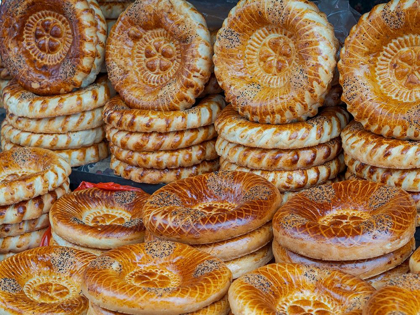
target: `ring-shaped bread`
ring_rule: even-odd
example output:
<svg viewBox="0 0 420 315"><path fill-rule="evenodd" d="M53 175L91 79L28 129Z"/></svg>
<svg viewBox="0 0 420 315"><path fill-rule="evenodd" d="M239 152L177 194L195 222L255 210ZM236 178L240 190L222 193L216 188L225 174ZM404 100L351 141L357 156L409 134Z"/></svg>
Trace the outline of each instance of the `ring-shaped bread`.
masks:
<svg viewBox="0 0 420 315"><path fill-rule="evenodd" d="M67 180L59 187L54 190L50 191L45 194L26 201L22 201L18 203L4 206L0 206L0 225L9 224L17 224L23 221L27 221L35 219L49 212L51 208L53 203L55 202L66 193L70 192L69 184L69 180Z"/></svg>
<svg viewBox="0 0 420 315"><path fill-rule="evenodd" d="M68 93L76 88L80 88L83 82L90 73L94 63L98 38L97 33L97 23L94 12L87 0L71 0L60 2L53 0L40 1L32 0L11 0L1 6L0 54L11 74L25 89L39 95L52 95Z"/></svg>
<svg viewBox="0 0 420 315"><path fill-rule="evenodd" d="M123 131L113 128L108 124L106 127L106 137L112 144L126 150L141 152L142 151L163 151L176 150L193 146L215 138L217 135L214 125L210 125L198 128L165 133L149 132L144 133Z"/></svg>
<svg viewBox="0 0 420 315"><path fill-rule="evenodd" d="M380 135L374 134L364 129L360 123L353 121L341 133L343 148L347 155L364 163L377 167L399 169L408 169L419 168L420 164L420 142L416 141L411 141L386 138Z"/></svg>
<svg viewBox="0 0 420 315"><path fill-rule="evenodd" d="M55 117L34 119L18 116L11 113L7 113L7 120L10 125L17 129L29 132L51 134L49 133L58 134L93 129L102 126L104 123L102 118L103 106L92 110L66 116L59 116Z"/></svg>
<svg viewBox="0 0 420 315"><path fill-rule="evenodd" d="M43 236L47 229L45 228L40 230L32 232L25 233L20 235L7 237L3 238L0 238L0 254L6 254L11 252L15 253L19 253L39 246L41 242Z"/></svg>
<svg viewBox="0 0 420 315"><path fill-rule="evenodd" d="M212 48L210 44L210 34L207 28L205 19L191 4L184 0L152 0L148 1L137 1L129 7L121 14L108 37L106 51L106 63L109 77L116 90L129 107L133 108L166 111L181 110L189 108L195 103L195 98L199 96L211 74L212 59Z"/></svg>
<svg viewBox="0 0 420 315"><path fill-rule="evenodd" d="M300 0L274 1L256 0L251 2L242 0L230 12L218 33L214 49L215 76L226 93L226 98L239 113L251 121L263 123L280 124L302 121L317 114L318 107L322 106L332 80L336 63L335 57L339 44L335 37L333 27L314 4Z"/></svg>
<svg viewBox="0 0 420 315"><path fill-rule="evenodd" d="M349 115L342 107L332 107L321 109L317 116L306 121L288 124L278 125L265 124L252 122L241 116L235 111L231 105L228 105L218 116L215 122L215 126L218 133L221 137L230 142L239 144L250 147L269 149L296 149L313 146L327 142L339 136L342 129L346 126L349 121Z"/></svg>
<svg viewBox="0 0 420 315"><path fill-rule="evenodd" d="M389 280L387 284L373 294L363 309L363 315L392 315L396 314L413 315L419 314L420 310L420 274L405 274L396 278Z"/></svg>
<svg viewBox="0 0 420 315"><path fill-rule="evenodd" d="M100 76L95 83L83 89L79 89L64 95L46 96L40 96L26 90L15 81L11 81L9 85L3 90L3 97L4 105L8 112L21 117L34 118L32 119L63 116L67 116L95 109L103 106L115 93L106 76Z"/></svg>
<svg viewBox="0 0 420 315"><path fill-rule="evenodd" d="M337 270L365 279L373 277L388 271L398 266L408 259L415 248L416 244L413 237L407 244L393 252L377 257L369 259L348 261L331 261L312 259L298 254L283 247L275 240L273 242L273 253L277 263L294 263L315 266L321 268L329 268Z"/></svg>
<svg viewBox="0 0 420 315"><path fill-rule="evenodd" d="M417 249L412 255L410 258L409 262L410 272L415 273L420 273L420 249Z"/></svg>
<svg viewBox="0 0 420 315"><path fill-rule="evenodd" d="M12 150L0 153L0 206L15 204L25 200L31 199L48 193L65 183L71 172L71 166L63 159L51 151L37 148L18 148Z"/></svg>
<svg viewBox="0 0 420 315"><path fill-rule="evenodd" d="M88 308L89 301L81 294L81 285L86 265L96 257L89 253L68 248L52 246L33 249L13 256L2 262L0 269L0 307L3 313L8 315L29 314L85 314Z"/></svg>
<svg viewBox="0 0 420 315"><path fill-rule="evenodd" d="M14 224L10 224L0 225L0 238L12 237L20 235L45 229L50 226L49 217L48 213L40 215L40 217L32 220L24 221Z"/></svg>
<svg viewBox="0 0 420 315"><path fill-rule="evenodd" d="M256 174L266 179L275 185L280 192L296 191L313 187L319 185L325 184L329 180L335 179L345 168L344 158L342 154L334 159L322 165L316 166L306 169L300 169L292 171L286 171L278 170L270 171L255 169L251 169L227 162L227 160L221 159L220 164L220 169L224 171L238 171Z"/></svg>
<svg viewBox="0 0 420 315"><path fill-rule="evenodd" d="M1 137L7 141L20 146L31 147L38 147L53 150L59 150L78 149L82 147L92 146L92 145L97 144L103 141L106 135L105 132L105 128L101 126L93 129L57 134L52 133L48 134L28 132L17 129L10 125L6 119L1 126Z"/></svg>
<svg viewBox="0 0 420 315"><path fill-rule="evenodd" d="M224 261L230 261L256 251L265 246L273 240L272 224L270 222L255 230L243 235L223 241L214 243L191 245L193 247L207 253ZM145 241L152 241L166 238L161 236L157 237L146 230Z"/></svg>
<svg viewBox="0 0 420 315"><path fill-rule="evenodd" d="M396 267L383 273L371 278L364 280L378 290L383 287L387 285L389 281L402 275L406 274L410 272L409 264L409 260L407 260L403 262L403 263Z"/></svg>
<svg viewBox="0 0 420 315"><path fill-rule="evenodd" d="M271 170L286 170L291 171L299 169L305 169L324 164L330 161L338 156L342 149L340 137L335 138L328 142L320 144L316 146L299 149L263 149L248 147L228 141L219 136L216 143L217 153L225 160L236 165L252 169Z"/></svg>
<svg viewBox="0 0 420 315"><path fill-rule="evenodd" d="M281 204L281 197L274 185L261 177L251 173L237 172L215 172L178 181L165 186L153 193L143 208L143 218L146 229L156 236L162 236L166 239L192 244L208 244L228 240L248 233L262 226L271 220L275 212Z"/></svg>
<svg viewBox="0 0 420 315"><path fill-rule="evenodd" d="M114 0L116 1L108 0L98 0L98 3L104 16L107 20L117 20L121 13L122 13L135 1L133 0Z"/></svg>
<svg viewBox="0 0 420 315"><path fill-rule="evenodd" d="M350 180L312 188L296 195L280 207L273 219L273 230L276 241L282 246L289 250L304 256L316 259L335 261L361 260L381 256L397 250L408 243L414 235L417 218L417 212L414 202L406 192L398 188L383 185L362 180Z"/></svg>
<svg viewBox="0 0 420 315"><path fill-rule="evenodd" d="M347 105L348 110L352 113L356 120L362 123L365 129L389 138L420 140L420 123L418 117L420 108L418 101L420 94L420 80L417 74L417 60L420 56L419 46L420 42L420 29L416 26L420 21L420 16L418 15L419 3L409 0L392 0L385 4L378 5L360 18L358 24L354 26L346 40L340 55L341 59L338 65L340 73L340 83L343 87L342 99Z"/></svg>
<svg viewBox="0 0 420 315"><path fill-rule="evenodd" d="M91 188L70 193L60 198L52 207L50 211L50 215L51 227L54 232L69 242L85 247L91 247L99 249L109 249L118 247L124 245L143 242L145 230L142 219L143 206L150 195L142 191L108 191L95 188Z"/></svg>
<svg viewBox="0 0 420 315"><path fill-rule="evenodd" d="M133 314L179 314L197 311L221 299L227 293L233 275L223 262L218 259L184 244L164 241L157 241L124 246L107 252L90 263L86 270L82 288L83 294L94 304L110 310Z"/></svg>
<svg viewBox="0 0 420 315"><path fill-rule="evenodd" d="M187 110L183 110L166 112L153 110L130 109L123 101L120 96L115 96L106 104L103 116L105 123L110 125L116 129L134 132L156 132L163 133L177 131L183 131L189 129L194 129L213 124L217 116L225 106L225 102L223 96L219 95L212 95L200 100L197 105Z"/></svg>
<svg viewBox="0 0 420 315"><path fill-rule="evenodd" d="M117 159L130 165L143 168L163 169L170 168L168 169L183 167L190 167L201 163L202 162L217 159L219 156L216 151L215 146L216 140L214 139L200 144L178 150L166 151L158 151L152 152L148 151L138 152L129 150L125 150L115 146L110 147L111 152Z"/></svg>
<svg viewBox="0 0 420 315"><path fill-rule="evenodd" d="M404 170L406 169L381 168L369 165L352 158L345 153L345 162L347 166L349 171L358 177L367 180L374 182L379 183L385 184L391 186L398 187L409 192L420 192L420 168Z"/></svg>
<svg viewBox="0 0 420 315"><path fill-rule="evenodd" d="M375 291L373 287L357 277L334 270L296 264L270 264L247 274L234 281L229 290L229 302L234 315L244 314L261 315L284 314L323 314L346 315L361 315L362 308L371 294Z"/></svg>
<svg viewBox="0 0 420 315"><path fill-rule="evenodd" d="M101 255L102 254L108 250L106 250L98 249L80 246L69 242L65 240L52 231L51 233L52 237L50 240L49 245L54 246L59 246L68 247L83 251L88 252L97 256Z"/></svg>
<svg viewBox="0 0 420 315"><path fill-rule="evenodd" d="M9 84L10 80L2 80L1 78L0 83L0 108L3 108L4 107L3 98L3 96L2 98L4 88Z"/></svg>
<svg viewBox="0 0 420 315"><path fill-rule="evenodd" d="M219 169L219 159L208 161L204 161L199 164L188 167L184 167L169 169L163 169L139 168L120 161L113 156L111 156L111 161L110 168L113 169L115 174L127 179L140 183L154 184L169 183L186 178L216 171Z"/></svg>

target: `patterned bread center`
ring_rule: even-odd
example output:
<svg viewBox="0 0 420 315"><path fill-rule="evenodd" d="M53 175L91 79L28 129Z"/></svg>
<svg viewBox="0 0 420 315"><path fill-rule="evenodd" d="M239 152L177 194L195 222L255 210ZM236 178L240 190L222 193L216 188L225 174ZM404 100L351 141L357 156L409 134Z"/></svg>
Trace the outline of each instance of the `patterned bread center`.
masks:
<svg viewBox="0 0 420 315"><path fill-rule="evenodd" d="M29 50L32 56L39 62L48 65L54 65L60 63L66 56L71 46L73 39L72 33L69 22L64 16L52 11L45 10L33 14L26 22L24 30L24 39L25 45Z"/></svg>
<svg viewBox="0 0 420 315"><path fill-rule="evenodd" d="M210 215L214 215L223 214L234 210L237 206L234 204L227 202L210 202L206 203L201 203L194 206L193 208L205 214Z"/></svg>
<svg viewBox="0 0 420 315"><path fill-rule="evenodd" d="M376 68L377 77L382 90L389 96L398 101L409 102L415 102L420 96L420 36L414 35L408 35L403 37L397 38L386 46L379 56Z"/></svg>
<svg viewBox="0 0 420 315"><path fill-rule="evenodd" d="M73 298L77 296L79 291L75 283L69 278L48 276L49 277L37 277L30 280L26 283L23 290L26 295L31 299L40 303L57 303Z"/></svg>
<svg viewBox="0 0 420 315"><path fill-rule="evenodd" d="M249 72L256 76L259 80L260 84L275 88L279 88L286 84L289 80L290 75L295 63L296 53L295 47L293 43L293 34L284 29L268 26L257 30L248 41L246 49L246 61Z"/></svg>
<svg viewBox="0 0 420 315"><path fill-rule="evenodd" d="M154 267L146 267L133 271L126 276L126 281L136 286L146 288L155 288L159 289L170 288L174 288L179 286L181 282L180 276L162 266L158 269Z"/></svg>
<svg viewBox="0 0 420 315"><path fill-rule="evenodd" d="M338 228L346 226L358 226L363 222L367 221L370 217L369 213L355 210L347 209L349 210L343 210L335 211L323 217L319 221L319 223L325 225L334 227L338 227Z"/></svg>
<svg viewBox="0 0 420 315"><path fill-rule="evenodd" d="M26 177L36 173L36 171L22 170L18 171L15 171L5 172L1 174L0 175L0 183L4 183L12 181L17 181L15 180L23 179Z"/></svg>
<svg viewBox="0 0 420 315"><path fill-rule="evenodd" d="M85 213L83 217L83 222L87 225L91 226L106 225L122 225L131 220L131 214L127 212L122 210L110 209L100 209L96 210L92 210Z"/></svg>
<svg viewBox="0 0 420 315"><path fill-rule="evenodd" d="M330 315L337 314L337 310L339 309L334 301L325 296L316 296L309 293L306 295L299 295L287 297L279 303L276 315Z"/></svg>
<svg viewBox="0 0 420 315"><path fill-rule="evenodd" d="M147 32L137 43L135 49L135 54L136 68L138 76L146 83L153 86L158 86L166 83L175 75L179 68L181 61L181 51L179 42L173 39L167 31L163 29L158 29Z"/></svg>

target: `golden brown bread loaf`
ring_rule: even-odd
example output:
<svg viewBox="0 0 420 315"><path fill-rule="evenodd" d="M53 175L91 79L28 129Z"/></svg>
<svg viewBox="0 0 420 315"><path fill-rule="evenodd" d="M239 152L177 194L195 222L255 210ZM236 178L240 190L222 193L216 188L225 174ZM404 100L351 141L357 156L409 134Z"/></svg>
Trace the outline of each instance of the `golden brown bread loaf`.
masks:
<svg viewBox="0 0 420 315"><path fill-rule="evenodd" d="M94 259L94 255L81 251L62 247L50 246L33 249L13 256L2 262L0 269L0 309L6 314L12 315L25 314L86 314L88 307L88 301L81 293L82 276L87 264Z"/></svg>
<svg viewBox="0 0 420 315"><path fill-rule="evenodd" d="M340 82L343 87L343 93L342 98L357 121L361 122L366 130L391 138L420 140L419 106L418 102L420 90L419 85L420 81L417 73L418 61L418 45L420 32L417 26L420 21L419 11L420 5L417 1L407 0L392 0L385 4L380 4L373 8L371 12L364 15L360 18L358 24L354 26L346 40L340 55L341 59L338 65L340 73Z"/></svg>
<svg viewBox="0 0 420 315"><path fill-rule="evenodd" d="M403 263L396 267L376 276L365 280L367 283L371 284L374 288L378 290L383 287L387 285L389 281L402 275L409 273L410 269L409 268L409 260L407 260L403 262Z"/></svg>
<svg viewBox="0 0 420 315"><path fill-rule="evenodd" d="M225 91L227 100L241 115L254 122L280 124L306 120L316 114L318 109L323 103L330 86L336 63L335 57L339 43L335 37L333 27L314 4L302 0L272 1L256 0L251 2L244 0L239 2L235 8L231 10L218 33L214 49L215 74L220 84Z"/></svg>
<svg viewBox="0 0 420 315"><path fill-rule="evenodd" d="M74 244L85 247L90 247L98 249L109 249L124 245L143 242L145 229L142 221L143 213L143 206L149 196L150 195L142 191L107 191L95 188L73 192L62 197L53 205L50 211L50 215L51 227L55 234Z"/></svg>
<svg viewBox="0 0 420 315"><path fill-rule="evenodd" d="M90 263L86 270L82 286L83 294L94 304L109 310L133 314L177 314L193 312L205 307L219 300L226 294L231 282L232 274L223 262L205 253L183 244L163 241L145 243L125 246L106 252Z"/></svg>
<svg viewBox="0 0 420 315"><path fill-rule="evenodd" d="M112 29L107 41L106 61L109 78L116 90L129 107L133 108L165 111L180 110L190 108L202 91L211 74L211 55L210 36L204 17L189 3L183 0L151 0L149 1L137 1L121 14L117 22Z"/></svg>
<svg viewBox="0 0 420 315"><path fill-rule="evenodd" d="M301 255L316 259L338 261L361 260L380 256L394 251L407 244L414 235L417 218L417 212L414 202L408 194L400 189L366 181L350 180L322 186L309 189L294 196L279 209L273 219L273 228L275 239L282 246Z"/></svg>
<svg viewBox="0 0 420 315"><path fill-rule="evenodd" d="M184 179L165 186L156 191L149 199L143 209L144 223L148 231L157 236L162 236L167 239L192 244L208 244L223 241L246 234L262 226L271 220L281 201L280 195L275 186L261 177L250 173L238 172L216 172Z"/></svg>
<svg viewBox="0 0 420 315"><path fill-rule="evenodd" d="M247 274L234 281L229 290L229 302L234 315L246 314L253 315L290 314L324 314L347 315L361 315L361 310L371 294L375 291L370 285L356 277L334 270L295 264L270 264Z"/></svg>

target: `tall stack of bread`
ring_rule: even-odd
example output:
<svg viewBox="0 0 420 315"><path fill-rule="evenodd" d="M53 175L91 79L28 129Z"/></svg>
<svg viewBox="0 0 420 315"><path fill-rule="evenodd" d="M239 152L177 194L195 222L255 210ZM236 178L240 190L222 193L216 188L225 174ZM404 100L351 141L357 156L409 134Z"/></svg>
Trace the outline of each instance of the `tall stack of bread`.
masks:
<svg viewBox="0 0 420 315"><path fill-rule="evenodd" d="M154 1L138 1L131 5L121 15L109 34L107 42L106 62L109 78L119 95L107 103L104 115L107 137L110 142L112 156L111 167L117 175L138 182L154 184L159 183L167 183L186 177L214 171L219 168L218 156L215 150L215 139L217 135L213 124L217 115L224 107L224 99L220 96L209 96L201 101L197 101L211 75L212 63L212 47L210 43L210 34L203 16L190 4L183 0L174 2L153 0Z"/></svg>
<svg viewBox="0 0 420 315"><path fill-rule="evenodd" d="M226 100L231 104L224 109L215 122L216 129L219 135L215 149L221 157L221 169L251 172L262 176L275 184L281 192L297 191L325 183L335 178L345 167L339 134L349 121L349 115L343 108L335 106L318 109L322 105L329 90L336 64L336 55L338 44L332 25L328 23L325 16L314 3L298 0L289 0L270 3L270 10L265 7L266 1L242 1L232 10L219 31L214 49L215 74L219 83L226 93Z"/></svg>
<svg viewBox="0 0 420 315"><path fill-rule="evenodd" d="M72 167L96 162L107 157L109 152L105 137L105 132L102 114L105 103L112 95L112 89L106 77L97 77L104 61L105 54L106 26L105 20L96 0L74 0L57 3L53 1L12 0L2 5L0 41L0 52L4 64L14 79L3 89L3 101L8 115L1 128L2 149L6 150L21 146L38 147L54 150L63 157L69 160Z"/></svg>
<svg viewBox="0 0 420 315"><path fill-rule="evenodd" d="M417 42L420 38L420 31L417 26L420 21L418 3L405 0L399 1L393 0L386 4L381 4L373 8L371 12L363 15L346 40L341 53L341 60L339 64L340 80L343 87L343 101L347 103L348 109L357 122L353 122L344 130L342 137L346 163L348 167L348 176L354 175L360 178L401 188L409 192L420 210L420 110L420 77L418 73L420 53Z"/></svg>
<svg viewBox="0 0 420 315"><path fill-rule="evenodd" d="M0 261L17 253L39 246L41 239L49 225L49 212L54 202L69 191L69 176L71 172L71 167L65 160L51 151L35 148L17 148L9 151L0 153Z"/></svg>

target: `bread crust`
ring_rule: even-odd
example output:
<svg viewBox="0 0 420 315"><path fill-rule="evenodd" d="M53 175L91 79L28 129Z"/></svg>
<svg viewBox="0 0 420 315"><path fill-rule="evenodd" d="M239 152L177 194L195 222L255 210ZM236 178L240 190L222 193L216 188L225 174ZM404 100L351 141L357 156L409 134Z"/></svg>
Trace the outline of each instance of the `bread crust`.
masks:
<svg viewBox="0 0 420 315"><path fill-rule="evenodd" d="M15 253L19 253L39 246L42 238L47 229L45 228L40 230L32 232L28 232L20 235L0 238L0 254L6 254L11 252Z"/></svg>
<svg viewBox="0 0 420 315"><path fill-rule="evenodd" d="M50 246L58 246L67 247L87 252L97 256L99 256L106 252L106 250L84 247L68 242L62 238L52 231L52 237L50 240Z"/></svg>
<svg viewBox="0 0 420 315"><path fill-rule="evenodd" d="M108 20L118 19L119 15L125 11L134 1L133 0L117 1L109 1L107 0L103 1L99 0L98 2L101 10L105 18Z"/></svg>
<svg viewBox="0 0 420 315"><path fill-rule="evenodd" d="M416 250L410 258L409 263L410 272L415 273L419 273L420 271L420 250Z"/></svg>
<svg viewBox="0 0 420 315"><path fill-rule="evenodd" d="M14 224L8 224L0 226L0 238L12 237L20 235L27 233L38 231L49 227L50 223L49 222L49 218L48 214L42 214L40 217L32 220L24 221Z"/></svg>

